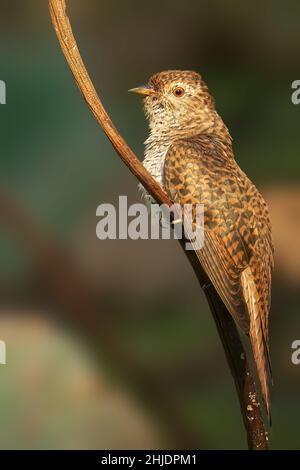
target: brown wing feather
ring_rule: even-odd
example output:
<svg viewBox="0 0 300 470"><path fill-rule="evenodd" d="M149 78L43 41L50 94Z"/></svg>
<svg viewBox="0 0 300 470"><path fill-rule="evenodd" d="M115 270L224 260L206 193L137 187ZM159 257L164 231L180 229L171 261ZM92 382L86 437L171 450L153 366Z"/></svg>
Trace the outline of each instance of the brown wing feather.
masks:
<svg viewBox="0 0 300 470"><path fill-rule="evenodd" d="M269 395L268 391L266 357L268 353L268 318L270 306L271 273L273 265L273 250L267 206L259 192L237 165L233 157L230 143L225 144L208 135L202 135L192 139L180 139L170 147L165 158L164 175L164 187L175 203L186 204L204 204L204 247L196 253L199 260L229 311L243 331L250 334L263 396L269 413Z"/></svg>

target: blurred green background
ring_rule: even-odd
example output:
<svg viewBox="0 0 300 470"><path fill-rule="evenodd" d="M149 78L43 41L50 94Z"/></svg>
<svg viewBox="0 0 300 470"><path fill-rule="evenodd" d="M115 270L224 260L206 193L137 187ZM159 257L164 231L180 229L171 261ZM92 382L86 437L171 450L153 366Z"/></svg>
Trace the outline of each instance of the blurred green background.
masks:
<svg viewBox="0 0 300 470"><path fill-rule="evenodd" d="M47 1L33 0L0 1L0 78L7 84L7 104L0 106L1 157L0 162L0 337L7 345L7 365L0 365L0 448L162 448L178 447L212 449L245 448L246 442L234 387L208 306L191 270L176 241L100 241L96 239L96 207L103 202L117 203L119 195L128 195L130 202L139 202L136 180L119 160L83 101L62 55L50 23ZM273 428L270 443L272 449L299 449L300 391L300 368L291 363L291 342L300 338L299 298L300 276L300 162L299 107L291 103L291 82L299 78L300 1L163 1L69 0L69 14L84 60L107 109L118 128L137 153L142 157L147 128L140 100L127 93L128 89L146 81L153 73L166 69L195 69L202 74L216 100L217 108L233 135L236 159L263 192L270 206L276 247L276 263L270 324L271 350L275 385L272 392Z"/></svg>

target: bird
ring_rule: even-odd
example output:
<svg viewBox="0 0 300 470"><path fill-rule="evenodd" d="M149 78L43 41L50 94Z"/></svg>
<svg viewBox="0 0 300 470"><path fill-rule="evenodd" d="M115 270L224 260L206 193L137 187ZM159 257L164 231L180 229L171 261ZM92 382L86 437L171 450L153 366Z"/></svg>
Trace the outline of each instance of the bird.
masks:
<svg viewBox="0 0 300 470"><path fill-rule="evenodd" d="M204 204L204 242L202 247L196 251L197 258L226 307L238 326L250 339L262 396L269 421L271 426L270 391L270 383L272 379L269 344L269 317L271 302L271 283L274 264L274 247L272 239L272 231L268 207L262 195L236 162L233 151L233 140L227 127L216 110L215 101L201 75L195 71L181 70L169 70L153 74L147 84L128 90L142 95L145 114L149 124L149 135L145 143L145 152L143 165L160 185L175 204ZM149 196L144 189L144 197Z"/></svg>

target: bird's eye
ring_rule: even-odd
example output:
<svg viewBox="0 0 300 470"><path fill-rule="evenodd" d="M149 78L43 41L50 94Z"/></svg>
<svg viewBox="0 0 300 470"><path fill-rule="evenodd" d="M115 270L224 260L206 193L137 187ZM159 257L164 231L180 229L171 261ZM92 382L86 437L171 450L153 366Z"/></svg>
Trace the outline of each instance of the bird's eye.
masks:
<svg viewBox="0 0 300 470"><path fill-rule="evenodd" d="M175 87L173 90L173 94L177 97L182 97L184 94L184 89L181 87Z"/></svg>

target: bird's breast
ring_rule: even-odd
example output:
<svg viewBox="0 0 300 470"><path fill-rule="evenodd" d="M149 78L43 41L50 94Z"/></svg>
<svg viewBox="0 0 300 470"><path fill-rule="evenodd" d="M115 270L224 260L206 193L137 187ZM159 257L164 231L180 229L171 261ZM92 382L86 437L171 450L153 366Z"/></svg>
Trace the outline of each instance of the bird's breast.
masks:
<svg viewBox="0 0 300 470"><path fill-rule="evenodd" d="M145 156L143 162L143 164L146 169L157 182L163 187L163 182L164 166L165 158L170 145L170 143L159 144L151 142L146 141L146 145ZM145 189L141 185L140 187L141 191L144 198L149 199L149 195Z"/></svg>

